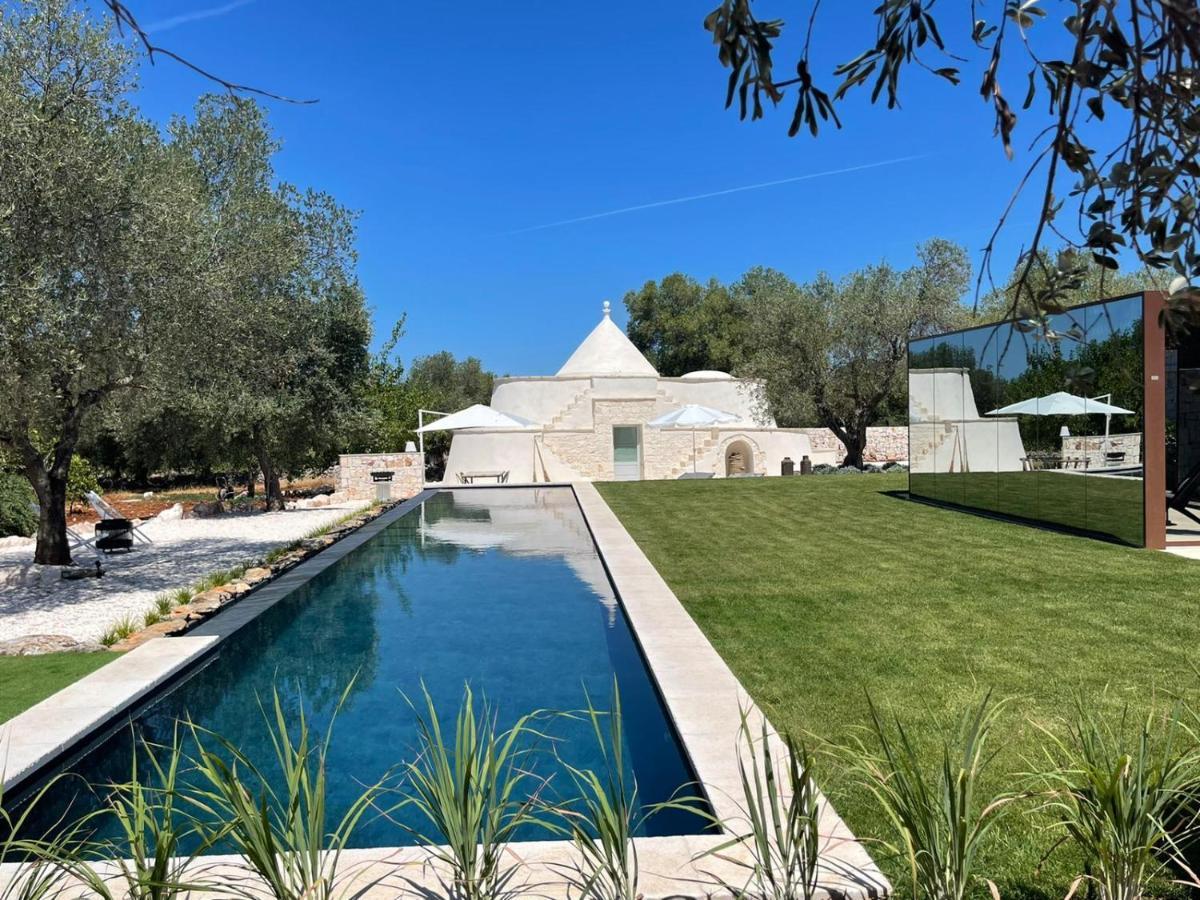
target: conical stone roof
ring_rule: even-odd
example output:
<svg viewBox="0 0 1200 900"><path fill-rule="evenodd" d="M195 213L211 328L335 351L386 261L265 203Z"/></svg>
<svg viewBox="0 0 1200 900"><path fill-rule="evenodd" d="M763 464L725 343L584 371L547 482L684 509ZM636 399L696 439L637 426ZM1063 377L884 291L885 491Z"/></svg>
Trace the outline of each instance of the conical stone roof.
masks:
<svg viewBox="0 0 1200 900"><path fill-rule="evenodd" d="M609 302L604 302L604 316L600 322L577 348L556 374L559 376L629 376L656 377L658 373L618 326L611 320Z"/></svg>

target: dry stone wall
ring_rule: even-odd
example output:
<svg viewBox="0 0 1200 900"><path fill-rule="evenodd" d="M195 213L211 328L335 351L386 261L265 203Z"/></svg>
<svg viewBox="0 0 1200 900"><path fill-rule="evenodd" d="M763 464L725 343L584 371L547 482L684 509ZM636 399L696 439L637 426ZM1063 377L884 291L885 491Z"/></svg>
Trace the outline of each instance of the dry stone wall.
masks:
<svg viewBox="0 0 1200 900"><path fill-rule="evenodd" d="M908 438L908 430L906 426L880 426L867 428L867 442L864 452L864 462L906 461L909 455ZM814 452L829 451L837 452L839 463L846 455L845 447L830 429L823 428L798 429L807 435Z"/></svg>
<svg viewBox="0 0 1200 900"><path fill-rule="evenodd" d="M390 489L390 499L401 500L414 496L422 490L424 485L424 456L418 452L401 452L397 453L352 454L340 455L337 482L337 492L350 500L367 500L376 498L376 486L371 477L372 471L393 471L393 477Z"/></svg>

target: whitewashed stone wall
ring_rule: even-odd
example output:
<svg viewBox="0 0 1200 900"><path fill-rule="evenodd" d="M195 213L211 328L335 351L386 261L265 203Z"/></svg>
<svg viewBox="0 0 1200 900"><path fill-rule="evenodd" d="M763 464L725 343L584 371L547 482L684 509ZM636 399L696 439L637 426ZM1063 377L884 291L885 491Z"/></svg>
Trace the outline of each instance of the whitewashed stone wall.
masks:
<svg viewBox="0 0 1200 900"><path fill-rule="evenodd" d="M547 431L542 436L543 445L559 459L568 462L581 478L603 480L613 479L612 430L614 426L639 424L653 418L671 405L660 399L596 400L592 405L594 428L590 430L569 430ZM643 458L642 479L671 479L692 468L693 433L686 429L661 429L642 426ZM766 474L767 455L758 434L698 429L695 434L696 470L724 474L724 451L732 443L743 440L750 448L756 473Z"/></svg>
<svg viewBox="0 0 1200 900"><path fill-rule="evenodd" d="M424 456L418 452L402 452L398 453L354 454L340 455L336 490L352 500L375 499L377 487L370 477L372 471L392 471L391 498L397 500L405 499L414 496L422 490L424 485Z"/></svg>
<svg viewBox="0 0 1200 900"><path fill-rule="evenodd" d="M1107 466L1105 454L1105 439L1103 435L1090 435L1088 436L1071 436L1062 439L1062 451L1064 456L1072 459L1085 458L1089 469ZM1141 433L1111 434L1107 442L1107 450L1111 452L1125 452L1125 457L1118 465L1141 465Z"/></svg>
<svg viewBox="0 0 1200 900"><path fill-rule="evenodd" d="M908 440L908 430L906 426L879 426L867 428L867 442L864 452L864 461L871 462L906 461L909 455ZM846 456L845 447L830 429L824 428L799 429L808 436L814 452L827 451L836 451L839 462Z"/></svg>

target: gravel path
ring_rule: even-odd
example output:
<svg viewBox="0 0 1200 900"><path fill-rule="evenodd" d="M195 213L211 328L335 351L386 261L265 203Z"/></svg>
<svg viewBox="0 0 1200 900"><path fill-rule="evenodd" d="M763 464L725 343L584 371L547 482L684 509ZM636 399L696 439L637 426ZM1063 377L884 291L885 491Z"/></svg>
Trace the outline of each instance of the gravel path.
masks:
<svg viewBox="0 0 1200 900"><path fill-rule="evenodd" d="M135 543L133 552L103 555L91 549L74 553L76 564L89 565L100 555L107 573L101 579L61 580L59 568L33 565L33 544L0 550L0 641L37 634L65 635L80 641L97 640L111 625L127 616L140 617L154 606L154 599L163 592L190 585L208 573L262 557L272 548L292 541L365 505L361 502L329 507L207 519L149 520L141 527L154 544Z"/></svg>

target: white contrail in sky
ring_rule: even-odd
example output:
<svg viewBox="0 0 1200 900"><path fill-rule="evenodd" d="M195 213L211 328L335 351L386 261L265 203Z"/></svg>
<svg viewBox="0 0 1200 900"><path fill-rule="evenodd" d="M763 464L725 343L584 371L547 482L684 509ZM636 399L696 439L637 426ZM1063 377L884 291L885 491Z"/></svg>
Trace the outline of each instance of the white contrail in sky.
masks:
<svg viewBox="0 0 1200 900"><path fill-rule="evenodd" d="M181 25L200 20L222 16L254 1L252 0L231 0L233 1L219 6L196 10L160 20L143 27L147 33L154 33L166 31Z"/></svg>
<svg viewBox="0 0 1200 900"><path fill-rule="evenodd" d="M691 202L736 193L867 170L925 158L930 154L921 154L891 159L849 167L813 173L766 182L741 186L695 195L681 197L632 206L503 232L508 235L525 233L604 218L617 215L649 209Z"/></svg>

